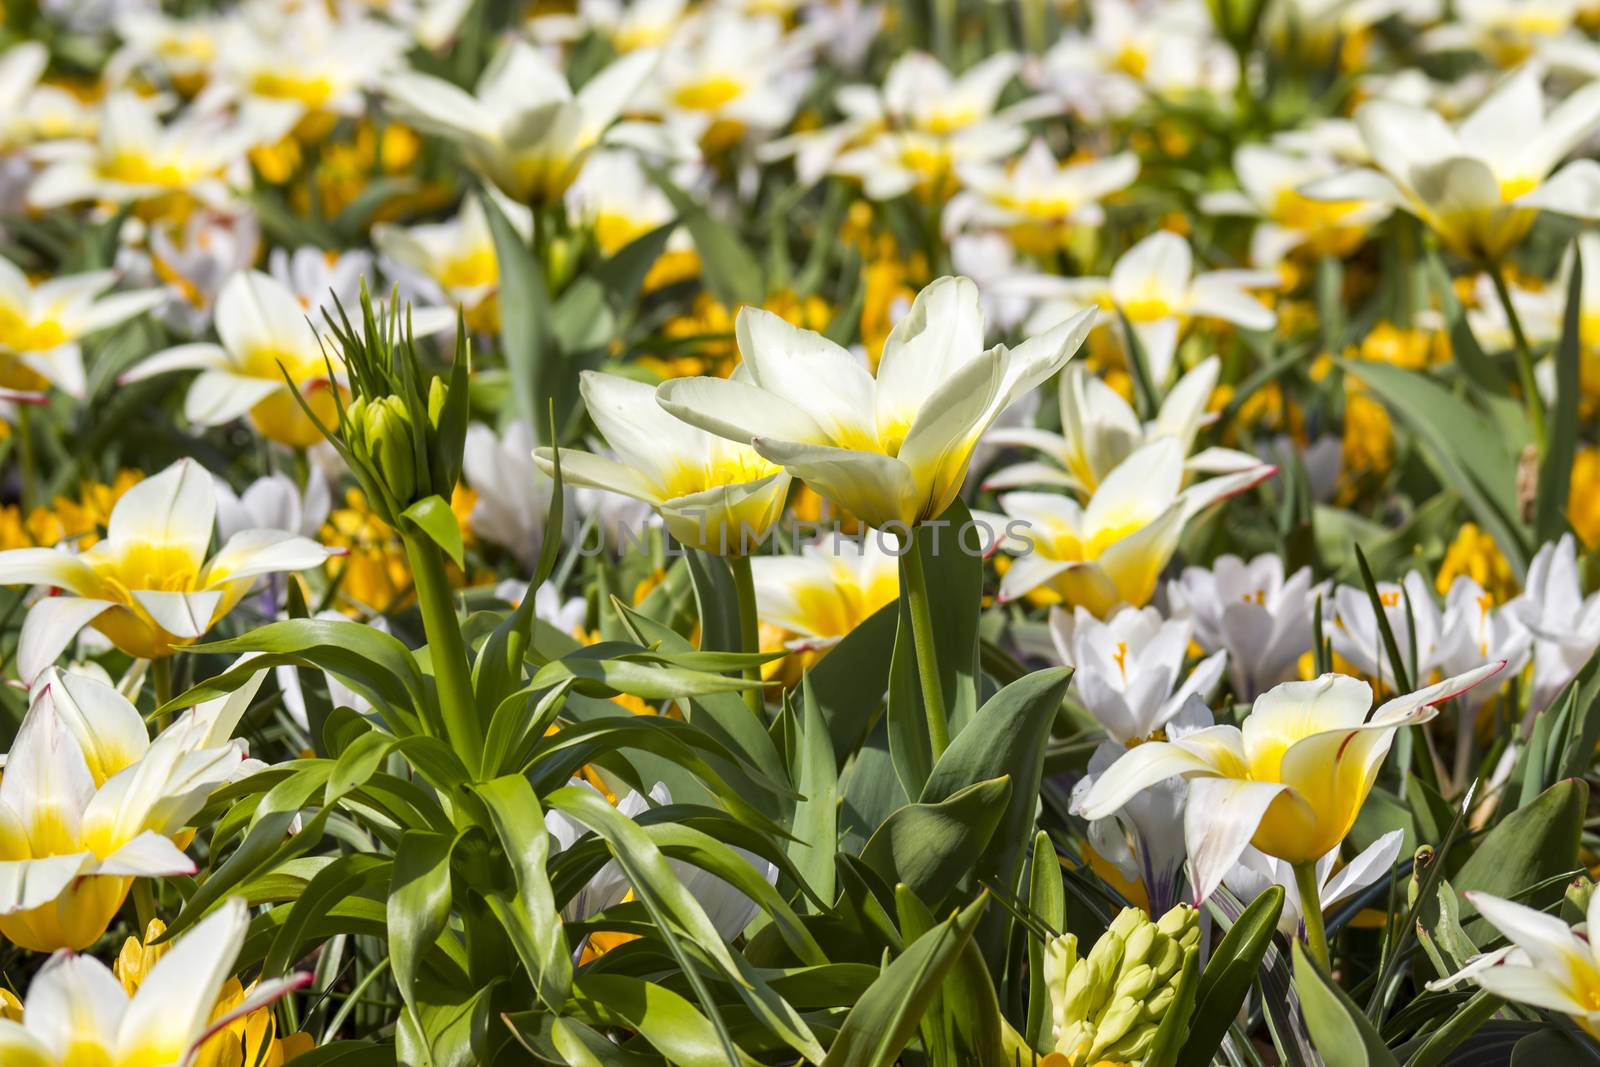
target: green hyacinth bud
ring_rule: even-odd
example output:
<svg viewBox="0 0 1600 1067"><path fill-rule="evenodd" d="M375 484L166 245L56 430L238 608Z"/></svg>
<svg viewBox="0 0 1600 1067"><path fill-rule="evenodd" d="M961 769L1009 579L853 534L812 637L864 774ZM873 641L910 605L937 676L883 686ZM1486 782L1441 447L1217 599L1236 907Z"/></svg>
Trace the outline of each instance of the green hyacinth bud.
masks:
<svg viewBox="0 0 1600 1067"><path fill-rule="evenodd" d="M1079 959L1076 940L1071 934L1054 940L1046 949L1044 977L1051 993L1055 1027L1055 1051L1074 1067L1091 1067L1097 1063L1138 1064L1149 1054L1169 1010L1178 1000L1180 985L1199 945L1198 912L1181 904L1153 923L1139 908L1124 908L1086 956Z"/></svg>
<svg viewBox="0 0 1600 1067"><path fill-rule="evenodd" d="M385 396L371 401L365 408L361 425L364 443L391 495L403 507L411 501L416 486L415 455L412 438L412 426L403 401L398 396Z"/></svg>

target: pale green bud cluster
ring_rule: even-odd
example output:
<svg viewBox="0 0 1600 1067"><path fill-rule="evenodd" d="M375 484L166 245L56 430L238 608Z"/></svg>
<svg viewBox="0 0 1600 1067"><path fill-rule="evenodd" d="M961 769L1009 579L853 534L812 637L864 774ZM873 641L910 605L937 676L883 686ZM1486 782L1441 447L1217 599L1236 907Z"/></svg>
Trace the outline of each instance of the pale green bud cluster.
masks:
<svg viewBox="0 0 1600 1067"><path fill-rule="evenodd" d="M1084 958L1078 958L1076 935L1066 934L1048 944L1043 968L1054 1011L1055 1047L1075 1067L1089 1067L1100 1063L1138 1064L1149 1052L1165 1015L1177 998L1186 963L1198 949L1198 912L1180 904L1154 923L1138 908L1125 908Z"/></svg>
<svg viewBox="0 0 1600 1067"><path fill-rule="evenodd" d="M404 402L397 396L390 395L372 399L358 398L352 402L349 411L352 423L360 432L362 446L393 497L398 501L410 501L416 489L415 446L411 422Z"/></svg>

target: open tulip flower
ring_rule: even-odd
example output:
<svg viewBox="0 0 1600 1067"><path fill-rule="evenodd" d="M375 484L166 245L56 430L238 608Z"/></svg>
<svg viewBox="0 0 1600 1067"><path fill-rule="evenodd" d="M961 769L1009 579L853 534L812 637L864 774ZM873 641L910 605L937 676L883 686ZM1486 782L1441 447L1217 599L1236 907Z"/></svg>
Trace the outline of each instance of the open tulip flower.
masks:
<svg viewBox="0 0 1600 1067"><path fill-rule="evenodd" d="M770 312L741 308L735 327L745 372L730 379L686 378L665 382L658 391L662 406L685 421L749 446L871 526L911 525L937 517L956 499L979 438L1012 401L1059 371L1081 344L1093 315L1086 311L1011 350L1003 344L983 350L984 319L976 286L966 278L940 278L923 290L887 339L875 376L842 348L818 334L793 326Z"/></svg>
<svg viewBox="0 0 1600 1067"><path fill-rule="evenodd" d="M1356 123L1377 170L1352 170L1311 183L1304 191L1310 197L1334 201L1369 200L1391 203L1418 216L1456 252L1477 260L1498 261L1527 234L1539 209L1586 219L1600 216L1600 164L1586 158L1555 168L1600 121L1600 82L1592 82L1546 112L1540 69L1530 63L1508 76L1472 114L1454 126L1433 110L1381 98L1364 104L1356 113Z"/></svg>
<svg viewBox="0 0 1600 1067"><path fill-rule="evenodd" d="M1249 845L1297 866L1315 863L1345 838L1371 789L1397 729L1429 721L1438 705L1500 671L1504 662L1492 663L1382 704L1369 718L1373 691L1364 681L1329 673L1312 681L1283 683L1259 697L1241 727L1219 725L1171 742L1151 742L1137 746L1100 776L1079 809L1085 818L1105 818L1146 788L1176 775L1191 780L1185 827L1197 901L1207 898Z"/></svg>
<svg viewBox="0 0 1600 1067"><path fill-rule="evenodd" d="M649 503L660 514L672 536L683 544L721 555L742 555L753 552L781 511L791 480L781 467L744 445L736 444L673 417L657 404L655 390L647 384L613 375L585 371L580 388L590 414L618 458L614 460L594 453L561 449L562 476L567 484L608 490ZM535 456L547 474L555 469L550 449L540 449Z"/></svg>
<svg viewBox="0 0 1600 1067"><path fill-rule="evenodd" d="M0 389L32 393L51 385L74 397L82 398L87 385L80 341L86 335L115 326L158 305L165 298L158 288L108 294L118 277L114 271L98 271L68 275L35 285L10 261L0 256Z"/></svg>
<svg viewBox="0 0 1600 1067"><path fill-rule="evenodd" d="M131 999L111 970L97 959L64 953L53 956L35 976L23 1001L22 1020L0 1019L0 1061L11 1067L72 1067L81 1063L105 1067L165 1067L195 1063L195 1054L208 1037L231 1022L305 984L309 975L261 983L229 1015L213 1020L213 1011L245 940L250 918L244 900L232 897L176 941L171 950L156 963Z"/></svg>
<svg viewBox="0 0 1600 1067"><path fill-rule="evenodd" d="M1050 462L1023 462L995 472L984 479L985 489L1006 489L1037 485L1058 485L1091 495L1107 475L1142 445L1167 436L1180 442L1190 473L1230 473L1261 466L1258 458L1232 449L1212 447L1190 457L1195 436L1206 422L1208 405L1220 372L1220 361L1211 356L1186 373L1167 394L1155 419L1145 424L1123 397L1098 377L1079 365L1071 365L1059 378L1059 398L1062 430L1060 434L1034 427L995 427L985 437L985 444L1035 449Z"/></svg>
<svg viewBox="0 0 1600 1067"><path fill-rule="evenodd" d="M1137 449L1105 477L1084 507L1067 495L1014 491L999 498L1005 518L993 520L995 530L1006 529L998 544L1013 557L1001 580L1000 599L1012 601L1046 586L1048 597L1085 608L1103 618L1120 603L1141 606L1148 602L1187 522L1203 509L1272 475L1277 468L1265 464L1184 487L1184 448L1174 437L1160 437Z"/></svg>
<svg viewBox="0 0 1600 1067"><path fill-rule="evenodd" d="M198 640L245 596L257 579L268 574L302 570L322 564L333 552L311 540L283 530L240 530L208 558L217 511L213 477L192 460L182 460L128 490L112 508L106 538L77 553L65 548L23 548L0 552L0 584L40 585L60 590L60 595L43 597L28 610L18 650L18 670L27 682L52 663L81 628L92 625L126 654L157 659Z"/></svg>
<svg viewBox="0 0 1600 1067"><path fill-rule="evenodd" d="M439 77L407 71L388 78L384 89L398 112L417 126L460 143L469 162L509 196L523 202L548 203L559 198L576 176L586 154L598 143L658 60L654 52L643 50L628 54L588 80L576 93L571 89L564 74L531 45L518 39L501 52L483 73L472 95Z"/></svg>
<svg viewBox="0 0 1600 1067"><path fill-rule="evenodd" d="M196 867L175 841L215 788L260 766L245 759L245 743L229 737L258 688L261 676L235 694L191 708L152 741L137 709L113 687L92 677L49 670L40 678L0 779L0 936L34 951L86 948L102 935L128 895L133 879L194 874Z"/></svg>
<svg viewBox="0 0 1600 1067"><path fill-rule="evenodd" d="M1430 990L1447 988L1465 980L1496 997L1566 1015L1590 1035L1600 1040L1600 951L1594 934L1600 929L1600 892L1590 895L1584 922L1573 928L1556 916L1487 893L1471 892L1463 894L1480 916L1507 938L1511 944L1473 959L1459 972L1427 985Z"/></svg>

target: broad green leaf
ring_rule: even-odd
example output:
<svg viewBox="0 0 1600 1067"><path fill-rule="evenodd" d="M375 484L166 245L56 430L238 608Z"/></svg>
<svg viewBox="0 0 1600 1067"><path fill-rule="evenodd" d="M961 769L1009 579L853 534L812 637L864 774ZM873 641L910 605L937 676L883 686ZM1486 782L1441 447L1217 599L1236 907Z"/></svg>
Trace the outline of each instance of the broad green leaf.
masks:
<svg viewBox="0 0 1600 1067"><path fill-rule="evenodd" d="M1305 953L1297 940L1293 946L1294 984L1311 1038L1326 1067L1398 1067L1398 1062L1361 1011Z"/></svg>
<svg viewBox="0 0 1600 1067"><path fill-rule="evenodd" d="M474 788L484 803L515 877L516 893L511 898L491 897L489 903L507 931L544 1004L558 1010L569 994L572 978L571 953L550 886L546 865L549 851L549 835L545 827L542 809L527 778L510 774Z"/></svg>
<svg viewBox="0 0 1600 1067"><path fill-rule="evenodd" d="M1270 947L1284 901L1284 890L1275 884L1253 901L1233 924L1216 948L1199 978L1194 1013L1188 1034L1176 1060L1178 1067L1206 1067L1212 1062L1228 1028L1255 982L1264 956Z"/></svg>
<svg viewBox="0 0 1600 1067"><path fill-rule="evenodd" d="M896 810L874 833L861 853L862 860L889 883L904 882L925 899L941 900L972 871L972 860L988 845L1002 819L1013 790L1010 776L1002 776L975 783L936 803L913 803Z"/></svg>
<svg viewBox="0 0 1600 1067"><path fill-rule="evenodd" d="M284 976L304 953L309 939L305 934L314 921L327 913L335 902L342 900L366 885L377 885L386 880L392 862L386 857L362 853L352 853L337 858L320 869L294 901L268 952L262 967L262 978L274 978Z"/></svg>
<svg viewBox="0 0 1600 1067"><path fill-rule="evenodd" d="M1029 911L1049 932L1059 933L1064 930L1066 921L1065 892L1060 864L1053 842L1046 832L1040 831L1035 835L1030 868ZM1029 993L1026 1027L1027 1041L1034 1050L1047 1051L1053 1048L1053 1007L1044 975L1045 938L1031 933L1028 939L1029 965Z"/></svg>
<svg viewBox="0 0 1600 1067"><path fill-rule="evenodd" d="M821 1067L890 1067L913 1037L920 1022L974 932L988 897L984 895L916 940L888 964L847 1015L826 1055Z"/></svg>
<svg viewBox="0 0 1600 1067"><path fill-rule="evenodd" d="M1549 887L1543 896L1529 899L1527 892L1580 867L1579 848L1588 796L1587 784L1579 778L1559 782L1501 820L1494 828L1474 842L1472 854L1450 879L1458 893L1475 891L1510 898L1537 908L1554 902L1563 890L1559 882ZM1467 931L1478 943L1485 943L1493 933L1484 921L1477 918L1466 926Z"/></svg>
<svg viewBox="0 0 1600 1067"><path fill-rule="evenodd" d="M1435 1067L1465 1042L1504 1005L1504 1001L1481 989L1452 1014L1449 1019L1429 1034L1405 1062L1405 1067Z"/></svg>
<svg viewBox="0 0 1600 1067"><path fill-rule="evenodd" d="M421 1007L415 990L422 962L430 946L444 936L452 905L450 858L453 842L449 836L419 831L409 831L403 835L395 855L386 911L391 968L404 1004L404 1012L414 1027L422 1029Z"/></svg>
<svg viewBox="0 0 1600 1067"><path fill-rule="evenodd" d="M1570 259L1571 266L1561 337L1555 351L1555 383L1554 404L1540 465L1534 523L1536 540L1541 543L1555 541L1569 527L1564 515L1569 502L1571 471L1577 446L1579 413L1582 316L1582 290L1583 258L1574 246Z"/></svg>
<svg viewBox="0 0 1600 1067"><path fill-rule="evenodd" d="M833 855L838 845L838 779L832 743L808 674L801 684L801 703L804 719L798 742L796 786L803 798L795 805L791 831L795 839L787 844L788 854L815 895L826 901L834 900L835 888Z"/></svg>
<svg viewBox="0 0 1600 1067"><path fill-rule="evenodd" d="M670 1063L687 1067L728 1067L728 1061L714 1026L687 1000L663 986L622 974L588 973L576 979L573 985L573 1003L595 1026L619 1027L635 1031ZM755 1062L740 1050L737 1063L754 1067Z"/></svg>
<svg viewBox="0 0 1600 1067"><path fill-rule="evenodd" d="M742 304L760 306L765 295L765 282L759 262L729 225L711 215L706 206L677 187L664 173L646 166L653 180L668 198L692 237L700 257L703 276L707 287L718 300L731 310Z"/></svg>
<svg viewBox="0 0 1600 1067"><path fill-rule="evenodd" d="M463 540L459 524L448 502L442 496L432 495L411 504L402 514L402 518L417 527L431 540L460 568L465 568Z"/></svg>

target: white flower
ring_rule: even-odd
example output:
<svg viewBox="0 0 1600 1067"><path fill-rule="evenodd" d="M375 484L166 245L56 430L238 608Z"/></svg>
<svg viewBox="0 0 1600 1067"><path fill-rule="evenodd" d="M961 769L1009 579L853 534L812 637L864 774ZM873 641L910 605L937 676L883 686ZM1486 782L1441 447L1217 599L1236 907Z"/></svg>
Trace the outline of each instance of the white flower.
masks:
<svg viewBox="0 0 1600 1067"><path fill-rule="evenodd" d="M1110 739L1125 746L1159 734L1192 696L1208 698L1224 671L1229 654L1220 651L1195 665L1186 675L1183 668L1192 634L1191 623L1182 619L1165 620L1156 609L1122 606L1103 622L1079 606L1071 614L1057 607L1050 610L1050 634L1062 663L1074 668L1072 684L1080 702L1105 729Z"/></svg>
<svg viewBox="0 0 1600 1067"><path fill-rule="evenodd" d="M751 561L760 621L785 631L787 648L797 651L816 651L832 647L883 606L894 601L899 595L898 559L881 544L881 534L865 534L859 542L836 536L803 546L800 554L760 556Z"/></svg>
<svg viewBox="0 0 1600 1067"><path fill-rule="evenodd" d="M261 674L232 695L190 709L152 741L136 708L112 686L95 678L48 669L40 678L0 779L0 935L35 952L86 947L100 937L124 900L133 878L193 874L195 865L172 840L199 810L214 789L261 766L246 762L244 741L228 739L258 688Z"/></svg>
<svg viewBox="0 0 1600 1067"><path fill-rule="evenodd" d="M1384 834L1336 873L1332 870L1340 855L1337 847L1317 861L1316 872L1320 903L1325 914L1338 904L1390 875L1403 843L1404 831L1396 830ZM1267 855L1252 847L1246 847L1235 866L1224 876L1223 883L1242 903L1249 904L1274 884L1285 890L1283 907L1278 920L1278 929L1287 939L1296 937L1303 921L1300 896L1292 864Z"/></svg>
<svg viewBox="0 0 1600 1067"><path fill-rule="evenodd" d="M160 304L164 294L156 288L116 293L107 292L118 282L115 271L97 271L63 276L34 284L11 262L0 256L0 386L15 391L39 391L49 384L78 399L85 395L86 383L81 342L86 336L124 322Z"/></svg>
<svg viewBox="0 0 1600 1067"><path fill-rule="evenodd" d="M746 554L756 548L780 513L790 485L788 473L747 445L736 443L669 414L657 402L655 389L644 383L617 375L583 371L580 386L588 411L618 458L563 448L559 455L565 484L603 489L649 503L662 517L670 533L684 544L719 554ZM540 466L549 473L555 468L550 450L542 448L536 454Z"/></svg>
<svg viewBox="0 0 1600 1067"><path fill-rule="evenodd" d="M1189 567L1167 585L1168 602L1174 614L1194 619L1196 641L1207 650L1223 649L1228 653L1232 688L1237 699L1252 700L1268 688L1293 676L1301 655L1312 649L1317 598L1326 592L1327 583L1313 584L1310 566L1303 567L1285 580L1282 557L1268 552L1246 562L1233 554L1219 557L1212 568Z"/></svg>
<svg viewBox="0 0 1600 1067"><path fill-rule="evenodd" d="M1254 217L1261 220L1252 236L1251 261L1257 268L1274 269L1289 253L1305 246L1315 255L1346 255L1355 250L1373 226L1389 215L1394 207L1388 200L1316 200L1301 194L1301 188L1338 172L1342 163L1331 155L1292 152L1276 146L1249 144L1235 150L1233 170L1242 190L1207 193L1200 200L1201 209L1212 214Z"/></svg>
<svg viewBox="0 0 1600 1067"><path fill-rule="evenodd" d="M686 421L751 446L869 525L912 524L938 517L958 495L977 441L1006 407L1060 369L1080 345L1090 317L1087 312L1010 350L1002 344L984 351L984 319L975 285L965 278L941 278L921 291L908 314L890 332L875 376L847 351L820 335L794 326L768 311L744 307L735 325L743 364L733 379L681 378L663 383L658 394L664 407Z"/></svg>
<svg viewBox="0 0 1600 1067"><path fill-rule="evenodd" d="M663 48L659 68L639 96L637 111L662 117L675 137L701 143L708 153L724 148L748 134L764 135L783 126L792 116L810 78L808 46L788 36L781 20L771 16L746 16L723 9L707 9L686 19L669 45Z"/></svg>
<svg viewBox="0 0 1600 1067"><path fill-rule="evenodd" d="M1532 655L1534 636L1510 608L1510 604L1495 606L1493 597L1487 593L1469 576L1461 575L1454 580L1447 594L1441 628L1443 637L1437 659L1438 669L1447 674L1456 674L1482 663L1503 660L1508 664L1507 678L1520 674ZM1471 711L1483 705L1500 690L1501 686L1480 686L1461 696L1463 707Z"/></svg>
<svg viewBox="0 0 1600 1067"><path fill-rule="evenodd" d="M1121 327L1115 313L1126 317L1142 349L1153 384L1162 387L1173 369L1180 334L1194 318L1218 319L1249 330L1271 330L1277 316L1247 290L1278 285L1279 277L1271 272L1228 270L1194 273L1192 251L1187 239L1168 231L1158 231L1131 246L1116 262L1109 278L1063 278L1042 275L1014 281L1013 285L1047 301L1028 323L1034 329L1049 326L1084 307L1102 307L1101 322Z"/></svg>
<svg viewBox="0 0 1600 1067"><path fill-rule="evenodd" d="M477 193L467 194L457 215L446 221L406 227L381 222L373 227L372 236L386 273L396 280L402 298L434 305L458 306L466 311L471 327L488 331L498 330L500 322L496 298L499 284L499 266L486 213ZM532 213L491 189L496 204L523 240L532 236Z"/></svg>
<svg viewBox="0 0 1600 1067"><path fill-rule="evenodd" d="M245 940L250 918L243 898L228 898L184 935L156 962L131 999L110 969L92 957L61 953L50 958L33 978L23 1003L23 1021L0 1020L0 1060L16 1067L63 1067L90 1062L110 1067L190 1064L204 1040L216 1031L310 981L311 974L262 982L226 1016L216 1020L211 1017Z"/></svg>
<svg viewBox="0 0 1600 1067"><path fill-rule="evenodd" d="M1534 634L1533 671L1529 705L1531 712L1543 711L1578 673L1600 645L1600 591L1583 597L1577 569L1575 540L1569 532L1556 543L1542 546L1529 566L1524 591L1503 609Z"/></svg>
<svg viewBox="0 0 1600 1067"><path fill-rule="evenodd" d="M309 539L278 530L251 529L238 532L207 558L216 516L215 481L193 460L182 460L129 489L112 508L106 537L82 552L44 548L25 548L0 552L0 583L50 586L62 592L34 602L24 622L17 655L18 673L29 682L52 663L81 628L92 625L128 655L157 659L198 640L236 605L262 575L318 567L332 553Z"/></svg>
<svg viewBox="0 0 1600 1067"><path fill-rule="evenodd" d="M352 315L359 305L362 277L372 275L373 256L362 249L335 254L310 245L291 250L281 247L272 248L268 258L268 273L296 297L313 323L320 328L325 322L323 311L330 312L337 320L339 306Z"/></svg>
<svg viewBox="0 0 1600 1067"><path fill-rule="evenodd" d="M1538 68L1528 64L1506 77L1469 117L1454 126L1434 111L1389 100L1370 100L1357 111L1356 120L1377 170L1355 170L1314 182L1303 191L1310 197L1334 200L1383 200L1417 215L1459 254L1478 260L1499 260L1524 237L1540 209L1582 218L1600 217L1600 163L1583 158L1556 170L1558 164L1600 122L1600 82L1593 81L1547 112Z"/></svg>
<svg viewBox="0 0 1600 1067"><path fill-rule="evenodd" d="M1220 360L1212 356L1187 372L1167 394L1155 419L1143 424L1129 403L1084 366L1070 364L1059 378L1060 434L1031 427L996 428L986 435L986 444L1030 448L1042 453L1051 462L1025 462L998 471L985 478L985 488L1013 488L1034 485L1056 485L1091 495L1106 476L1141 446L1167 437L1178 442L1190 473L1231 473L1262 466L1255 456L1215 446L1190 457L1197 431L1208 421L1207 408L1221 368Z"/></svg>
<svg viewBox="0 0 1600 1067"><path fill-rule="evenodd" d="M1442 665L1444 624L1428 581L1419 572L1411 571L1399 583L1377 582L1378 598L1408 676L1417 684ZM1333 626L1327 631L1335 653L1350 663L1359 674L1377 681L1380 687L1393 691L1396 685L1393 667L1371 599L1365 588L1341 584L1333 592Z"/></svg>
<svg viewBox="0 0 1600 1067"><path fill-rule="evenodd" d="M156 311L165 323L190 338L205 333L211 326L215 303L226 280L238 272L248 269L258 258L262 239L255 214L247 210L228 212L198 209L181 222L152 225L148 235L149 265L155 276L165 283L167 299Z"/></svg>
<svg viewBox="0 0 1600 1067"><path fill-rule="evenodd" d="M231 207L235 189L247 183L245 154L252 147L275 138L280 130L271 117L247 108L232 113L195 104L166 122L160 116L161 103L121 91L109 95L102 105L95 140L65 140L42 145L35 151L46 164L28 192L29 205L44 210L95 199L121 204L145 202L171 196L192 200L216 209Z"/></svg>
<svg viewBox="0 0 1600 1067"><path fill-rule="evenodd" d="M469 163L511 197L523 203L556 201L576 176L587 153L598 143L653 68L657 57L649 51L630 53L595 75L574 93L564 74L543 53L523 41L514 40L489 64L472 95L439 78L412 71L389 76L384 89L399 114L420 128L460 143Z"/></svg>
<svg viewBox="0 0 1600 1067"><path fill-rule="evenodd" d="M325 524L331 509L331 493L327 480L319 470L311 469L303 493L289 476L279 473L264 476L251 483L242 494L237 494L220 478L216 479L217 526L220 539L225 542L238 533L252 529L278 530L313 539Z"/></svg>
<svg viewBox="0 0 1600 1067"><path fill-rule="evenodd" d="M1364 681L1330 673L1312 681L1283 683L1259 697L1241 727L1218 725L1170 742L1147 742L1129 751L1099 778L1078 808L1085 819L1105 818L1150 786L1177 774L1190 779L1185 831L1197 901L1206 899L1250 844L1276 858L1299 864L1318 860L1342 842L1370 792L1397 729L1431 720L1437 706L1504 667L1498 662L1384 703L1372 712L1372 690Z"/></svg>
<svg viewBox="0 0 1600 1067"><path fill-rule="evenodd" d="M1127 152L1101 159L1058 162L1045 140L1036 137L1021 157L1005 167L984 161L960 162L955 169L963 189L945 207L942 226L948 235L967 227L1013 229L1028 236L1030 248L1042 236L1057 238L1070 226L1098 226L1105 216L1098 201L1132 184L1139 172L1138 157Z"/></svg>
<svg viewBox="0 0 1600 1067"><path fill-rule="evenodd" d="M1429 990L1447 988L1465 979L1497 997L1567 1015L1590 1035L1600 1038L1600 943L1593 934L1600 926L1600 892L1591 895L1584 923L1569 928L1560 918L1486 893L1468 892L1463 895L1482 917L1510 941L1508 946L1472 959L1462 971L1428 985Z"/></svg>
<svg viewBox="0 0 1600 1067"><path fill-rule="evenodd" d="M1140 607L1148 602L1188 520L1211 504L1256 484L1276 471L1268 465L1203 481L1184 489L1183 448L1174 438L1162 437L1137 449L1101 482L1085 507L1065 495L1017 491L1000 497L1000 507L1011 523L997 522L996 528L1007 526L1003 548L1014 557L1002 578L1000 600L1011 601L1045 585L1049 594L1103 618L1121 602Z"/></svg>
<svg viewBox="0 0 1600 1067"><path fill-rule="evenodd" d="M1175 776L1148 785L1114 813L1087 820L1087 836L1095 852L1112 864L1125 879L1143 885L1153 913L1159 913L1179 901L1188 853L1184 832L1184 813L1188 802L1189 784L1183 777ZM1099 744L1089 761L1086 775L1074 786L1069 803L1072 813L1082 816L1081 806L1101 777L1134 749L1112 739ZM1166 737L1177 741L1215 725L1211 713L1198 695L1191 694L1175 715L1165 723Z"/></svg>
<svg viewBox="0 0 1600 1067"><path fill-rule="evenodd" d="M477 537L511 551L524 567L531 569L539 557L545 537L545 524L553 498L553 483L533 459L534 435L525 423L515 421L499 437L484 424L474 423L467 428L462 475L477 496L468 523Z"/></svg>

